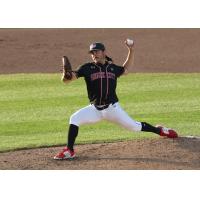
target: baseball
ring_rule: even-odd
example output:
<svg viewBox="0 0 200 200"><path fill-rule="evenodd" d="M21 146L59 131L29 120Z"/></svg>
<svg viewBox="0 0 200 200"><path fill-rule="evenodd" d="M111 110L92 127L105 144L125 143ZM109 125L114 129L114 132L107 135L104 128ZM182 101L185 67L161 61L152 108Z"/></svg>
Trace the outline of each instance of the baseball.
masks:
<svg viewBox="0 0 200 200"><path fill-rule="evenodd" d="M131 46L132 44L133 46L134 41L130 39L126 39L127 44Z"/></svg>

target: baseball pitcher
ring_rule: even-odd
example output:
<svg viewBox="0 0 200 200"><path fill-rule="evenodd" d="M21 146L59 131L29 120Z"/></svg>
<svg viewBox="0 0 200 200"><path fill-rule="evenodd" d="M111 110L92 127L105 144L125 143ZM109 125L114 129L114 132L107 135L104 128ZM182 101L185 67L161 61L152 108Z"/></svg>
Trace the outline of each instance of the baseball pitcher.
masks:
<svg viewBox="0 0 200 200"><path fill-rule="evenodd" d="M116 93L117 79L121 76L128 73L130 69L133 65L134 59L134 44L133 40L128 39L124 42L128 50L128 54L126 59L123 65L121 66L114 64L112 59L107 56L105 47L102 43L96 42L90 45L89 49L89 53L93 61L82 65L75 71L73 71L70 63L67 57L63 57L63 68L62 81L67 84L79 78L83 77L85 81L87 87L87 91L90 104L71 115L69 123L68 138L68 142L66 147L59 153L53 158L57 160L70 159L75 158L75 153L74 148L75 140L78 135L79 127L84 124L96 123L102 120L106 120L111 122L116 123L127 129L131 131L140 131L151 132L165 137L172 138L177 138L178 134L172 129L160 126L153 126L148 123L144 122L140 122L136 121L129 116L121 107Z"/></svg>

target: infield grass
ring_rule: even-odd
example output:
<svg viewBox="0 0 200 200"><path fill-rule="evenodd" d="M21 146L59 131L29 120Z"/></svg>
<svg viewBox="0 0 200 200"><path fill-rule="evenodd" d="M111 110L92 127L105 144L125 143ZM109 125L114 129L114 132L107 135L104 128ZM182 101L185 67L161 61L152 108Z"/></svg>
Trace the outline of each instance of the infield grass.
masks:
<svg viewBox="0 0 200 200"><path fill-rule="evenodd" d="M65 86L60 80L60 74L17 74L13 75L0 75L0 152L5 151L23 148L30 148L43 146L62 145L66 144L66 136L70 115L79 109L88 105L88 101L85 84L83 79L77 80ZM118 87L117 91L121 106L127 111L130 116L139 121L145 121L154 124L161 124L174 128L182 135L200 135L200 74L196 73L186 74L156 74L130 74L118 79ZM136 139L134 138L159 137L151 133L135 132L130 132L114 124L107 122L101 122L97 124L81 126L77 140L77 144L85 143L109 142Z"/></svg>

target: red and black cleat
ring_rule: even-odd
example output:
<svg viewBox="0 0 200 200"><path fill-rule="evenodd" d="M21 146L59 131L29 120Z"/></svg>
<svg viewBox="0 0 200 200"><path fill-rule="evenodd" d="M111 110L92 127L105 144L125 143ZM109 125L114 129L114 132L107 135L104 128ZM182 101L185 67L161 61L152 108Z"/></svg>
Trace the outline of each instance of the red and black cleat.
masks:
<svg viewBox="0 0 200 200"><path fill-rule="evenodd" d="M54 157L55 160L69 160L74 158L75 157L75 153L76 152L72 151L66 147L62 150L62 151L55 156Z"/></svg>
<svg viewBox="0 0 200 200"><path fill-rule="evenodd" d="M178 135L176 131L170 128L167 128L159 125L155 127L161 128L160 129L160 134L158 135L162 136L165 136L169 138L178 138Z"/></svg>

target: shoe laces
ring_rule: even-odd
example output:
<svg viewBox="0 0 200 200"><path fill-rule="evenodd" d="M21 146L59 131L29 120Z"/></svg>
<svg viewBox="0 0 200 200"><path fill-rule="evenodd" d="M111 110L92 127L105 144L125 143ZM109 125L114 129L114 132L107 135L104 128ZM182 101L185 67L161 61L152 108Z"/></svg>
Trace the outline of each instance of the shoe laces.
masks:
<svg viewBox="0 0 200 200"><path fill-rule="evenodd" d="M163 127L162 128L162 129L165 134L169 134L169 128Z"/></svg>
<svg viewBox="0 0 200 200"><path fill-rule="evenodd" d="M60 156L64 155L65 152L69 151L69 150L66 146L59 154L58 156Z"/></svg>

